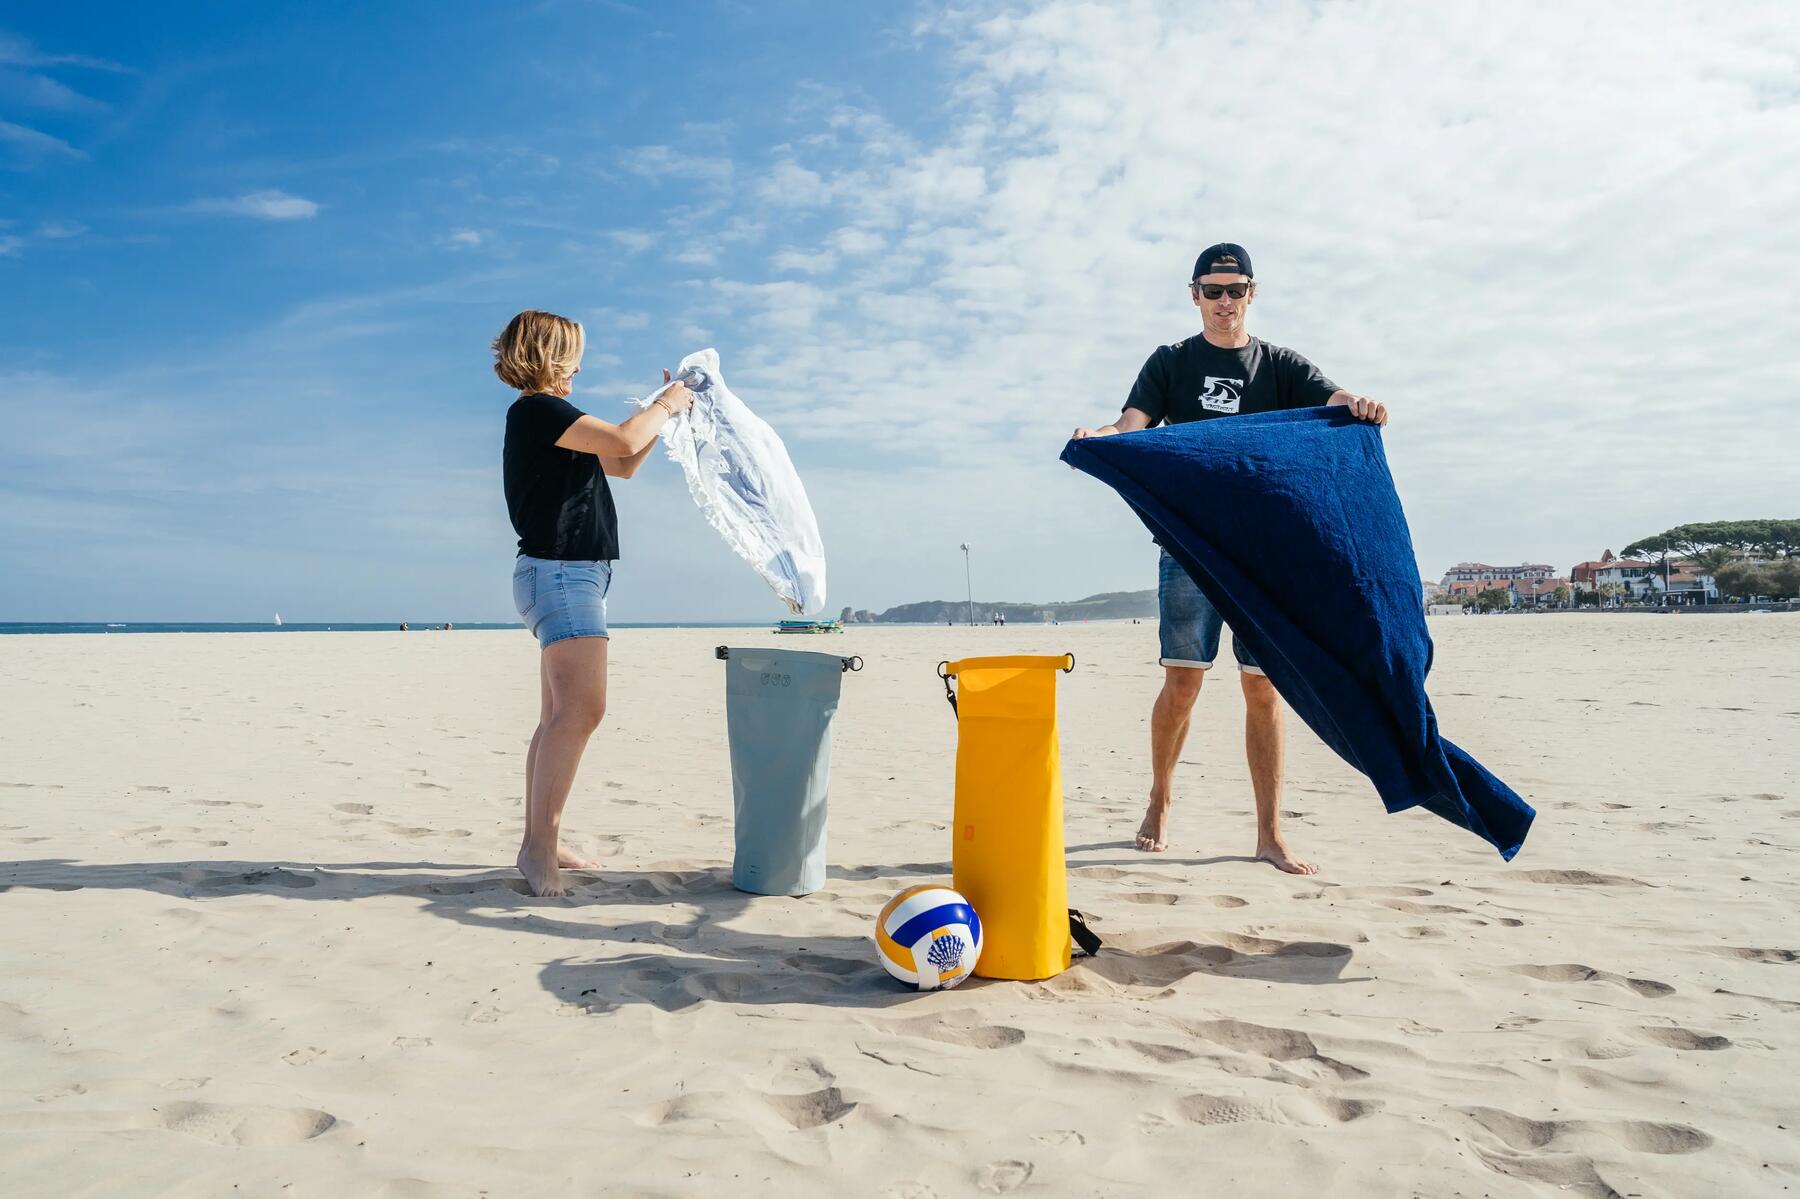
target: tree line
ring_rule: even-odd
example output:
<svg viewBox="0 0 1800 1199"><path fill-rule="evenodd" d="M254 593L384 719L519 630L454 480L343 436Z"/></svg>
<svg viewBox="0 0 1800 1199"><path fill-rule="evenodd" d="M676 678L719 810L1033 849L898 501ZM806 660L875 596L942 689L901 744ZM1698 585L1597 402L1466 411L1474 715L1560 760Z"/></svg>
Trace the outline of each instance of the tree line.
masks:
<svg viewBox="0 0 1800 1199"><path fill-rule="evenodd" d="M1621 552L1622 558L1644 558L1654 561L1660 573L1672 556L1693 561L1700 574L1712 576L1722 597L1768 596L1785 599L1800 596L1800 519L1755 519L1684 524L1627 545Z"/></svg>

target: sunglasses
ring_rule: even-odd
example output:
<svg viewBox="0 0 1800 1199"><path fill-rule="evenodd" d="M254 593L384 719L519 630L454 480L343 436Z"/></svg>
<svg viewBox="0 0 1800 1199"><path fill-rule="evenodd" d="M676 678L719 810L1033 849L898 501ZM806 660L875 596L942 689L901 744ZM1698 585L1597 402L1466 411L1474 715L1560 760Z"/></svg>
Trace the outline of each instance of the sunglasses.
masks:
<svg viewBox="0 0 1800 1199"><path fill-rule="evenodd" d="M1198 290L1206 299L1215 300L1227 294L1234 299L1245 298L1253 284L1247 283L1217 284L1205 284L1194 282L1189 285Z"/></svg>

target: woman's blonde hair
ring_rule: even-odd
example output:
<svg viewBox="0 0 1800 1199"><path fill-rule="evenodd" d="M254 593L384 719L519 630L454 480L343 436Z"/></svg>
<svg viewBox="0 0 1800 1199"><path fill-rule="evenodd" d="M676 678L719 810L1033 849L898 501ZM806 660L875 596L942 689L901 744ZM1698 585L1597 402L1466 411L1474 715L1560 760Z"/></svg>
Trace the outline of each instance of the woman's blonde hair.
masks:
<svg viewBox="0 0 1800 1199"><path fill-rule="evenodd" d="M578 366L585 347L585 335L581 325L562 316L538 310L526 310L516 315L492 344L495 372L504 383L522 392L546 392L572 375Z"/></svg>

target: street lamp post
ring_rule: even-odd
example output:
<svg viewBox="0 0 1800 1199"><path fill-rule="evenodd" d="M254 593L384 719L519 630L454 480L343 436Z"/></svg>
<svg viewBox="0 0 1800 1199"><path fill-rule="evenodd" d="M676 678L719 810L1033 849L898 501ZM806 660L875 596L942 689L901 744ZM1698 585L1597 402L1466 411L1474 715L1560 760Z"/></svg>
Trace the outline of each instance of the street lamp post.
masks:
<svg viewBox="0 0 1800 1199"><path fill-rule="evenodd" d="M970 544L961 542L960 548L965 555L965 580L967 588L968 602L968 612L969 622L972 627L975 623L972 593L972 575L970 567Z"/></svg>

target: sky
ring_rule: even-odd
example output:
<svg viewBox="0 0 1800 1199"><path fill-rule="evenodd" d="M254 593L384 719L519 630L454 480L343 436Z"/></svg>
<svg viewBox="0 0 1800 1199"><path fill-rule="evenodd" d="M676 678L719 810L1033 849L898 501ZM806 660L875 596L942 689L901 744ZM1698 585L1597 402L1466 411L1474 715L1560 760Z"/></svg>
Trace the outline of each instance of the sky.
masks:
<svg viewBox="0 0 1800 1199"><path fill-rule="evenodd" d="M491 374L489 341L518 309L547 308L583 322L589 347L573 401L612 420L688 352L716 346L728 384L784 437L816 508L828 553L830 612L963 595L966 541L976 599L1042 602L1155 585L1155 547L1116 495L1056 462L1070 429L1111 419L1151 350L1200 329L1184 286L1199 248L1226 239L1249 248L1260 280L1248 327L1391 409L1385 442L1426 578L1461 560L1569 565L1684 521L1800 515L1800 23L1789 4L1066 3L665 3L148 5L16 6L0 16L0 620L511 620L511 555L498 456L509 393ZM624 547L609 607L619 622L775 618L782 605L707 527L660 451L635 479L615 483Z"/></svg>

